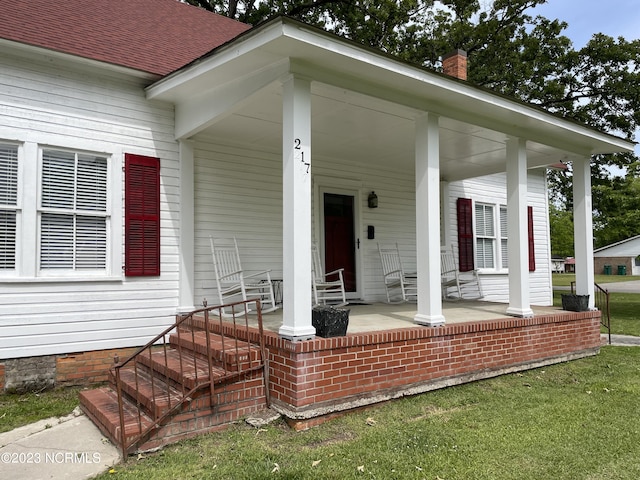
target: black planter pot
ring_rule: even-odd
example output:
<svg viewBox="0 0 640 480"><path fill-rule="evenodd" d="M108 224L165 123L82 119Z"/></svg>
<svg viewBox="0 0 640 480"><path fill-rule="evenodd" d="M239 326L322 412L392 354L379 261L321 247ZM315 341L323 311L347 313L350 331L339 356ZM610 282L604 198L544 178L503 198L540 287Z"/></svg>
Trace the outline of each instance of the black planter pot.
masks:
<svg viewBox="0 0 640 480"><path fill-rule="evenodd" d="M563 310L579 312L588 311L589 295L562 294L562 306Z"/></svg>
<svg viewBox="0 0 640 480"><path fill-rule="evenodd" d="M330 306L319 306L312 309L312 324L316 331L316 335L324 338L340 336L346 335L349 318L350 309L340 309Z"/></svg>

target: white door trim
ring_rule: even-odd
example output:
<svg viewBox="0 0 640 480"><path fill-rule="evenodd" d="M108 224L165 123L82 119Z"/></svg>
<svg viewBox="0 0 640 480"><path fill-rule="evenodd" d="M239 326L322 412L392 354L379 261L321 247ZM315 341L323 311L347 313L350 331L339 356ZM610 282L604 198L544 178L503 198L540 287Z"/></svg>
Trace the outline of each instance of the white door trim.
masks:
<svg viewBox="0 0 640 480"><path fill-rule="evenodd" d="M314 180L314 205L315 231L314 240L317 244L324 262L324 246L325 242L324 217L324 193L352 196L354 199L354 229L356 246L355 255L356 292L347 292L347 299L363 299L362 284L363 271L362 266L362 250L358 245L358 240L362 246L362 229L361 216L362 194L361 190L362 182L328 177L316 177Z"/></svg>

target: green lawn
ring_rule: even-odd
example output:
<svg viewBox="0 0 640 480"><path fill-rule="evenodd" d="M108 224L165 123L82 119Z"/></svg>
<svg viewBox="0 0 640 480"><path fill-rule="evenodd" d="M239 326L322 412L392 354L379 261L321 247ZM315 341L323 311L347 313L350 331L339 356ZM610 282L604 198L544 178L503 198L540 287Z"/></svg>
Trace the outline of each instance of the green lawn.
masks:
<svg viewBox="0 0 640 480"><path fill-rule="evenodd" d="M78 397L79 387L71 388L59 388L44 392L38 393L12 394L0 394L0 433L40 420L52 417L57 417L69 414L78 404Z"/></svg>
<svg viewBox="0 0 640 480"><path fill-rule="evenodd" d="M640 276L633 276L611 275L595 274L595 283L599 284L608 283L614 283L625 282L635 280L640 280ZM575 274L552 274L552 280L553 286L570 286L571 282L575 282Z"/></svg>
<svg viewBox="0 0 640 480"><path fill-rule="evenodd" d="M113 472L98 478L107 479L363 479L502 479L640 479L640 348L604 347L598 356L563 364L454 387L402 399L338 418L305 432L294 432L281 421L259 430L238 423L228 430L180 443L157 453L130 458L128 464L116 466Z"/></svg>

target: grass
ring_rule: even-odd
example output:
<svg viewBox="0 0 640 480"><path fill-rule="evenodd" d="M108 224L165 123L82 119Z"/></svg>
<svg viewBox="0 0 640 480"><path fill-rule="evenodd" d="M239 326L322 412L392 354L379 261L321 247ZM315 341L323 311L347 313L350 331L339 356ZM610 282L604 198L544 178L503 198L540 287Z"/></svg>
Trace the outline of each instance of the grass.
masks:
<svg viewBox="0 0 640 480"><path fill-rule="evenodd" d="M640 415L640 348L604 347L598 356L405 398L338 418L305 432L294 432L281 422L257 430L244 424L233 425L229 430L196 438L167 448L160 452L135 458L99 478L138 479L385 479L603 479L640 479Z"/></svg>
<svg viewBox="0 0 640 480"><path fill-rule="evenodd" d="M81 387L60 388L38 393L12 394L0 394L0 433L46 418L63 416L71 413L78 404L78 393Z"/></svg>
<svg viewBox="0 0 640 480"><path fill-rule="evenodd" d="M606 275L596 274L594 280L597 284L626 282L636 280L640 280L639 276ZM570 286L571 282L575 282L575 274L552 274L552 282L554 287L559 286Z"/></svg>

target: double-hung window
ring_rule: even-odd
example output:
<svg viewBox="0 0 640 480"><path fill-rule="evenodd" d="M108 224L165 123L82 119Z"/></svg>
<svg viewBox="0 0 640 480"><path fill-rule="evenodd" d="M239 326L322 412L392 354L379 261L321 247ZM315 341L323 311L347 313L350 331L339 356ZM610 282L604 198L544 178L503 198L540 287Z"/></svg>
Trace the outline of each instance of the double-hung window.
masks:
<svg viewBox="0 0 640 480"><path fill-rule="evenodd" d="M463 272L478 269L501 271L507 271L509 264L508 252L507 219L507 206L491 203L475 202L467 198L457 198L459 270ZM529 205L527 209L529 271L535 271L535 252L533 214L533 208Z"/></svg>
<svg viewBox="0 0 640 480"><path fill-rule="evenodd" d="M0 272L7 272L16 270L17 221L18 217L18 146L9 144L0 144Z"/></svg>
<svg viewBox="0 0 640 480"><path fill-rule="evenodd" d="M107 243L109 226L108 171L108 159L100 155L53 149L42 149L39 216L40 233L39 244L39 269L43 274L51 273L55 275L65 272L105 272L107 268Z"/></svg>
<svg viewBox="0 0 640 480"><path fill-rule="evenodd" d="M495 206L489 204L475 203L475 226L476 248L476 268L487 269L491 269L496 268L496 243Z"/></svg>

